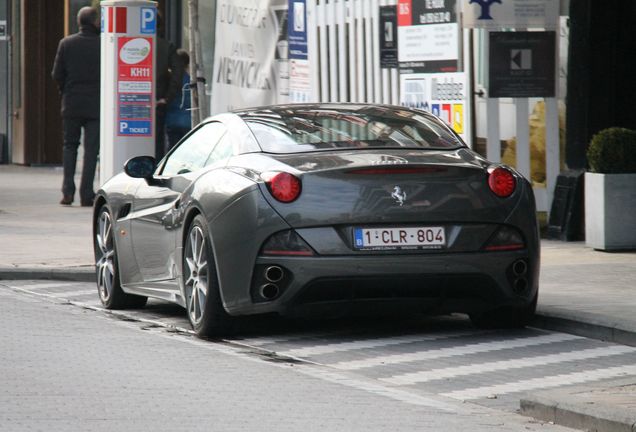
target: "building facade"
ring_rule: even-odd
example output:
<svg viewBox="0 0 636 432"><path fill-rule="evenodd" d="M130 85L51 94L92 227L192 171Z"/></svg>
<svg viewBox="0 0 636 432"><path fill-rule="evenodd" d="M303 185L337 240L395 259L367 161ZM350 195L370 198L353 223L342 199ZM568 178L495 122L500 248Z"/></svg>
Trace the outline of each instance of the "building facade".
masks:
<svg viewBox="0 0 636 432"><path fill-rule="evenodd" d="M61 165L62 139L58 89L49 76L58 42L62 37L76 31L75 17L78 10L84 5L98 4L98 0L0 0L0 163ZM636 85L632 72L636 48L636 31L631 22L636 16L636 3L613 0L602 2L591 0L561 1L561 14L564 20L560 30L570 44L567 52L562 52L562 57L570 60L569 65L561 67L563 77L571 78L561 87L572 89L563 103L568 106L566 159L571 167L580 168L585 166L584 151L591 136L603 127L618 126L636 129L635 110L631 107ZM334 62L310 65L311 73L324 76L317 87L312 85L312 101L355 101L400 103L400 89L395 75L389 70L377 68L369 63L352 64L355 38L365 52L376 49L375 42L356 34L340 31L334 26L325 26L325 17L321 15L319 38L324 38L309 44L310 58L317 59L320 49ZM239 0L199 0L199 19L207 93L207 97L214 99L214 84L218 77L220 52L215 63L215 46L231 47L234 40L224 35L222 40L216 41L217 27L232 14L246 13L262 4L275 1ZM177 47L189 48L188 5L186 0L160 0L157 6L165 21L166 35ZM382 6L401 4L443 4L445 1L405 0L312 0L313 5L327 7L334 3L335 19L347 23L356 13ZM485 101L477 94L469 140L479 151L486 133L487 123L482 112ZM480 93L484 82L482 71L479 36L462 45L472 44L476 54L473 72L470 76L472 92ZM288 47L288 41L280 40L272 54L271 68L277 68L283 89L285 68L290 68L280 48ZM349 65L345 76L332 67L344 53L343 64ZM295 2L283 0L274 6L277 11ZM459 67L467 71L471 68L465 55ZM363 70L365 79L360 81L355 71ZM503 116L507 115L505 106L509 101L503 101ZM503 140L508 134L504 129L500 135ZM275 19L282 20L284 14L278 14ZM360 28L370 27L366 21ZM503 125L514 123L504 119ZM444 14L430 15L436 19ZM226 9L238 5L239 9Z"/></svg>

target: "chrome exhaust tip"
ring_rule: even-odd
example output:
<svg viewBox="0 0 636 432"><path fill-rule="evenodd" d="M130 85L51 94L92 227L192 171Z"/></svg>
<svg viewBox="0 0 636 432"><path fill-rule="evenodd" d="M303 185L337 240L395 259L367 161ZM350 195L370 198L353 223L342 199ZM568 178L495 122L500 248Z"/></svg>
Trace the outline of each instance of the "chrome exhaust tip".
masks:
<svg viewBox="0 0 636 432"><path fill-rule="evenodd" d="M268 283L263 285L260 287L260 296L266 300L271 300L277 297L279 293L279 289L278 286L272 283Z"/></svg>
<svg viewBox="0 0 636 432"><path fill-rule="evenodd" d="M518 277L523 276L527 273L528 268L527 263L523 260L519 260L515 261L512 266L512 270L514 275Z"/></svg>
<svg viewBox="0 0 636 432"><path fill-rule="evenodd" d="M265 269L264 275L266 280L272 283L274 283L278 282L282 280L284 276L284 272L282 268L278 266L270 266Z"/></svg>
<svg viewBox="0 0 636 432"><path fill-rule="evenodd" d="M528 287L528 281L524 278L519 278L514 281L514 283L513 287L514 291L518 293L522 293L525 292Z"/></svg>

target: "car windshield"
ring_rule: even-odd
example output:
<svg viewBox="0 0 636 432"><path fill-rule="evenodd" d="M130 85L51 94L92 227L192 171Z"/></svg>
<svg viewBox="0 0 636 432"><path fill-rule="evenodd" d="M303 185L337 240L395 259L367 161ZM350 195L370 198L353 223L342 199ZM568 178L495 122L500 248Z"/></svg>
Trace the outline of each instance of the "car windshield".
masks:
<svg viewBox="0 0 636 432"><path fill-rule="evenodd" d="M404 109L374 107L364 110L353 110L318 108L283 108L245 112L240 114L251 130L264 151L270 153L293 153L340 149L377 148L451 149L464 146L462 142L445 126L439 121L427 115Z"/></svg>

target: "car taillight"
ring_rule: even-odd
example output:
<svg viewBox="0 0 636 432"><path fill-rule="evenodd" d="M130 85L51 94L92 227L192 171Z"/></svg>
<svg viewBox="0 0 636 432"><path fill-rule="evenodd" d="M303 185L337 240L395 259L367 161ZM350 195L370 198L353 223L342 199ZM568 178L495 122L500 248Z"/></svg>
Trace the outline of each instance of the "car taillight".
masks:
<svg viewBox="0 0 636 432"><path fill-rule="evenodd" d="M298 198L301 192L301 182L299 178L291 174L284 172L277 172L275 173L267 173L263 175L268 189L273 197L277 200L284 203L288 203L292 202Z"/></svg>
<svg viewBox="0 0 636 432"><path fill-rule="evenodd" d="M493 170L489 175L488 180L488 184L492 192L501 197L508 197L513 193L516 187L516 180L511 171L505 168L499 167Z"/></svg>

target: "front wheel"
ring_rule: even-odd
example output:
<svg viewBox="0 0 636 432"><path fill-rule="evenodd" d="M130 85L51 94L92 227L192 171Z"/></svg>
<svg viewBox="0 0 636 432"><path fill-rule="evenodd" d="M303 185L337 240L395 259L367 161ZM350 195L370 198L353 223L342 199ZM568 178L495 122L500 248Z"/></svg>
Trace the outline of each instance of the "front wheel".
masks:
<svg viewBox="0 0 636 432"><path fill-rule="evenodd" d="M229 332L231 327L231 318L227 313L222 305L216 268L209 239L209 233L206 220L203 216L197 215L193 220L188 230L183 255L183 280L185 289L186 305L188 317L193 328L197 335L201 337L219 336Z"/></svg>
<svg viewBox="0 0 636 432"><path fill-rule="evenodd" d="M99 210L95 228L95 239L94 243L96 266L97 286L100 300L104 307L108 309L115 309L138 308L143 307L147 301L147 297L128 294L124 293L121 288L115 243L114 238L114 227L112 218L106 205L103 205Z"/></svg>

